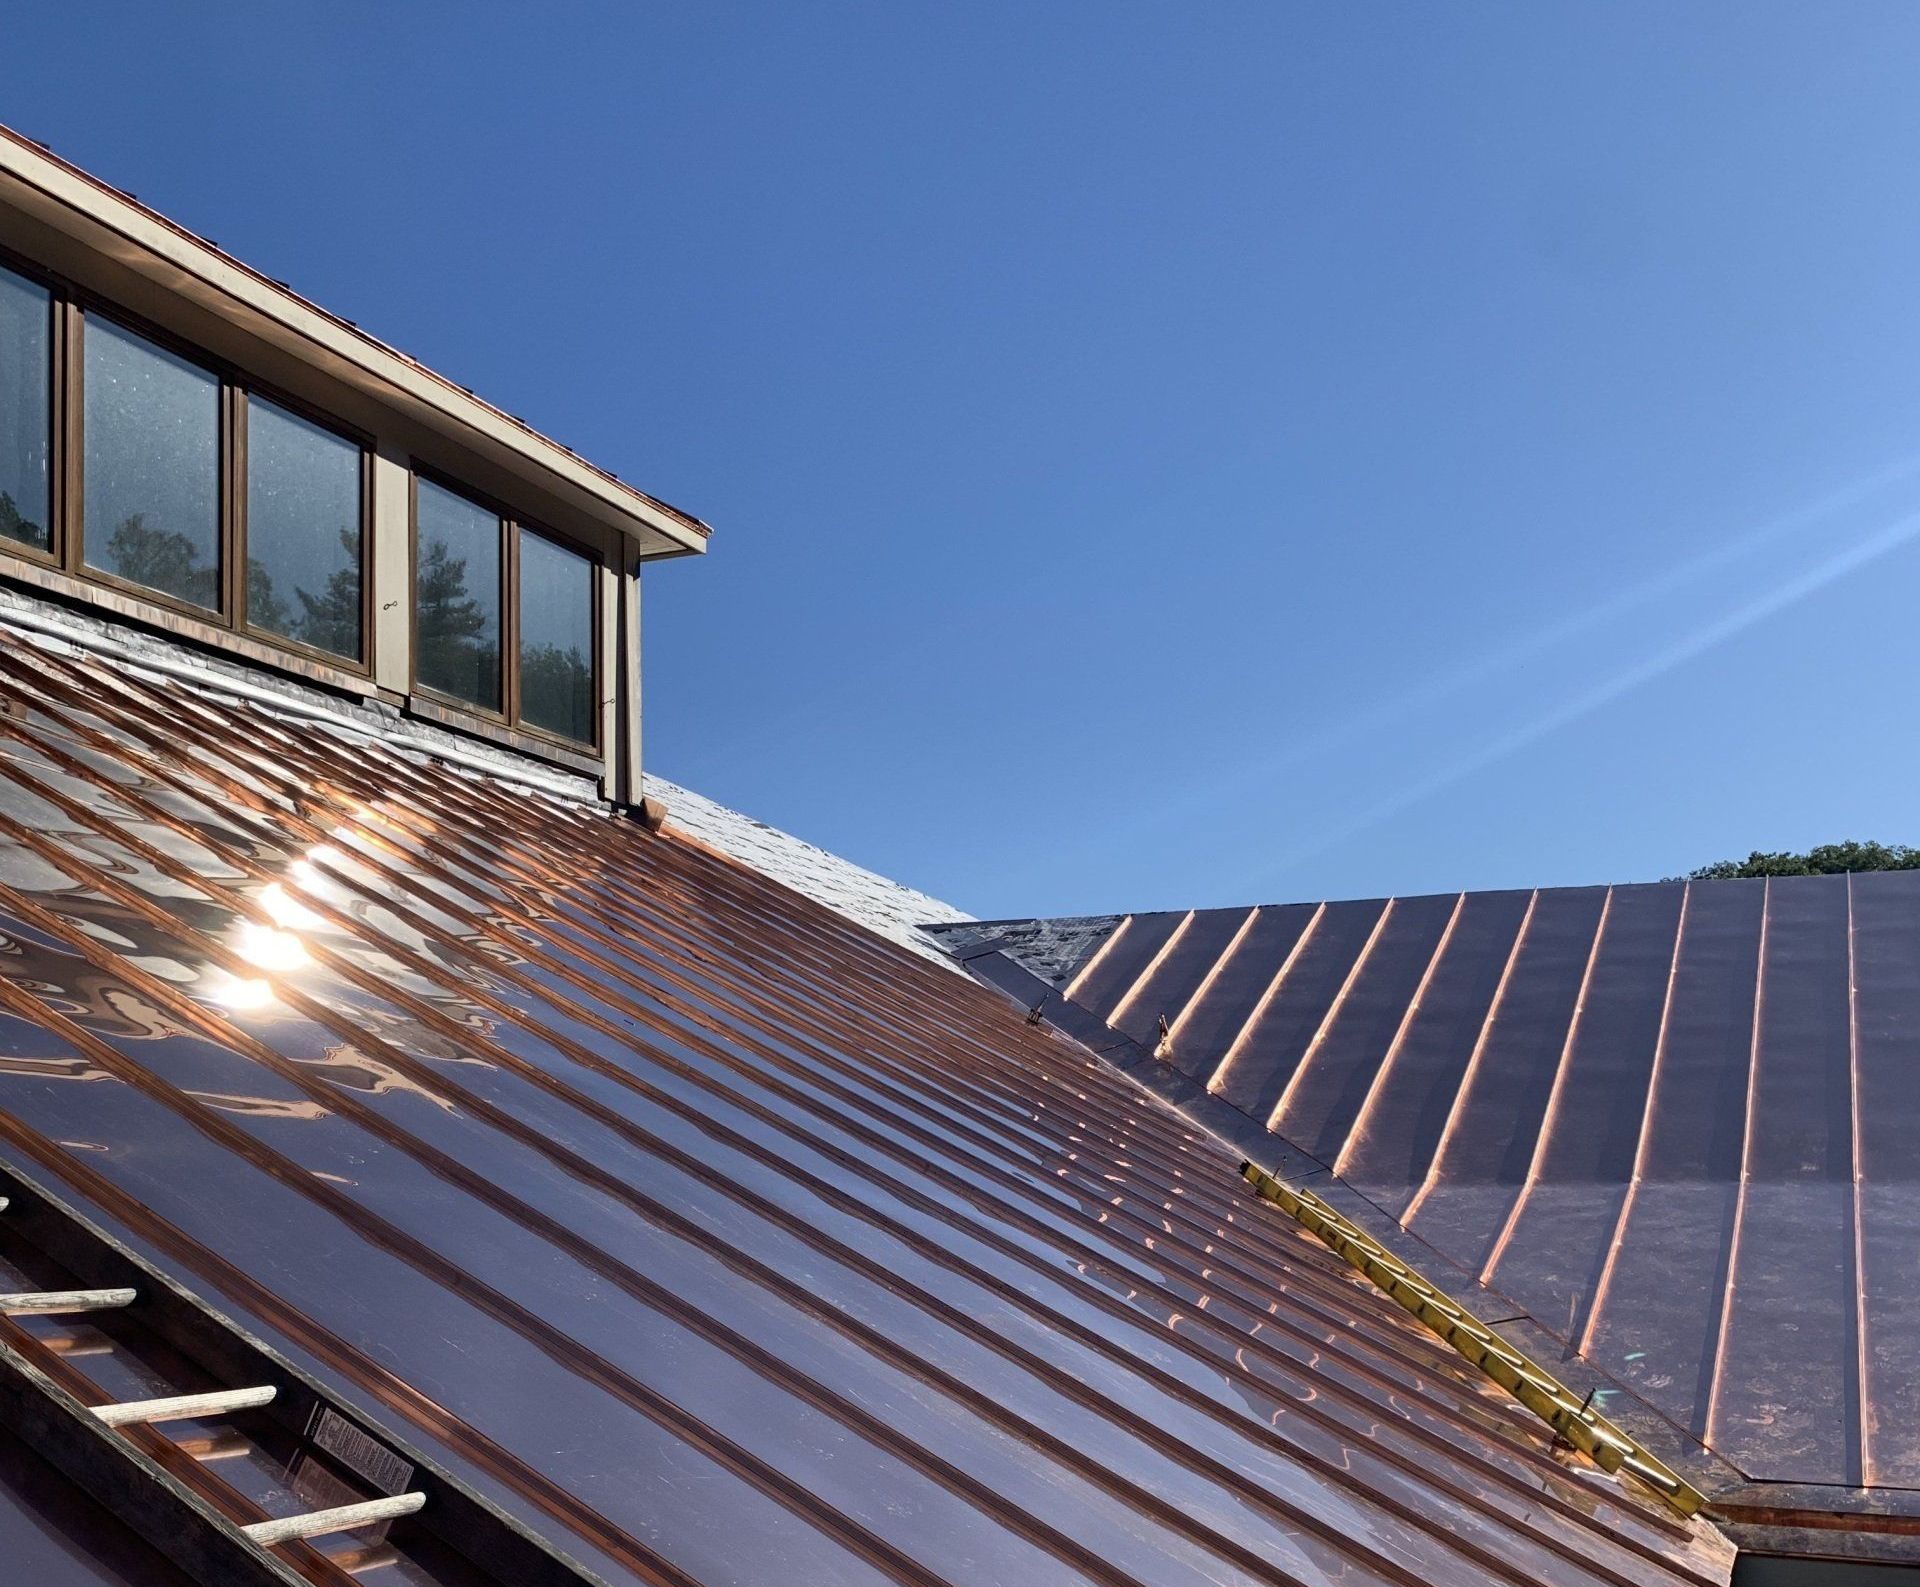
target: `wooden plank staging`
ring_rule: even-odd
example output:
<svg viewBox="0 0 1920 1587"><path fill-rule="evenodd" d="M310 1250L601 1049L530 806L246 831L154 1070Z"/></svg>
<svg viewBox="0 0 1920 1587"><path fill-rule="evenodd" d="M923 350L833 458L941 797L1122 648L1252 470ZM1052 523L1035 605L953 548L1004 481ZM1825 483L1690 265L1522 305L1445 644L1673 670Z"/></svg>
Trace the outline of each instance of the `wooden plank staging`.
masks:
<svg viewBox="0 0 1920 1587"><path fill-rule="evenodd" d="M360 1503L245 1525L243 1529L249 1538L260 1544L269 1545L349 1530L417 1513L424 1505L424 1496L418 1492L409 1492Z"/></svg>
<svg viewBox="0 0 1920 1587"><path fill-rule="evenodd" d="M485 1579L514 1587L605 1587L598 1578L407 1444L369 1423L314 1378L146 1261L16 1165L0 1160L0 1216L7 1228L77 1278L87 1289L0 1295L0 1312L48 1314L128 1311L149 1332L219 1381L247 1387L104 1406L87 1407L5 1341L0 1341L0 1421L206 1587L296 1587L306 1578L269 1550L276 1544L401 1518L460 1556ZM406 1491L339 1508L251 1523L230 1521L145 1454L119 1430L173 1418L239 1413L270 1417L301 1442L321 1414L394 1473L403 1473Z"/></svg>
<svg viewBox="0 0 1920 1587"><path fill-rule="evenodd" d="M272 1385L258 1387L142 1400L94 1407L91 1414L110 1427L174 1420L224 1416L238 1410L254 1408L270 1403L277 1393Z"/></svg>
<svg viewBox="0 0 1920 1587"><path fill-rule="evenodd" d="M302 1587L305 1579L106 1424L5 1342L0 1342L0 1420L53 1466L203 1587Z"/></svg>
<svg viewBox="0 0 1920 1587"><path fill-rule="evenodd" d="M1594 1410L1548 1373L1312 1192L1286 1183L1248 1160L1241 1165L1242 1175L1263 1198L1276 1204L1534 1414L1551 1425L1558 1436L1610 1473L1625 1472L1649 1486L1683 1516L1694 1516L1705 1504L1705 1497L1647 1449Z"/></svg>

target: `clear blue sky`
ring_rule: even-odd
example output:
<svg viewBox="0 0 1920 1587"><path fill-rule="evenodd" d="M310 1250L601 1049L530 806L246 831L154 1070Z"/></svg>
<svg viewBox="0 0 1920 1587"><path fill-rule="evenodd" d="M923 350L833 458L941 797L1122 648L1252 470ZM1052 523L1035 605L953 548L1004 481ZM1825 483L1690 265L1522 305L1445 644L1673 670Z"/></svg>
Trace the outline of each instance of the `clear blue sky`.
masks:
<svg viewBox="0 0 1920 1587"><path fill-rule="evenodd" d="M656 770L982 914L1029 914L1655 877L1725 855L1852 836L1920 840L1920 6L1887 4L1072 3L440 6L15 5L0 24L0 117L717 527L708 557L659 567L647 585L648 759Z"/></svg>

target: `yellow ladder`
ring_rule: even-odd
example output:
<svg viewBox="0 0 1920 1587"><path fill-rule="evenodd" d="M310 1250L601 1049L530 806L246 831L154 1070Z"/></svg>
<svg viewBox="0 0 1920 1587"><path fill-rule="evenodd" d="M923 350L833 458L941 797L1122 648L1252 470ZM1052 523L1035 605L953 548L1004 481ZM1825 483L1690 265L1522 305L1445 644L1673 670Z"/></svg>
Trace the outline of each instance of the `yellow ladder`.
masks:
<svg viewBox="0 0 1920 1587"><path fill-rule="evenodd" d="M1586 1454L1608 1473L1626 1472L1652 1488L1684 1517L1701 1510L1705 1497L1651 1452L1581 1400L1555 1378L1310 1191L1288 1185L1250 1161L1242 1163L1241 1174L1264 1199L1272 1201L1529 1410L1550 1425L1562 1440Z"/></svg>

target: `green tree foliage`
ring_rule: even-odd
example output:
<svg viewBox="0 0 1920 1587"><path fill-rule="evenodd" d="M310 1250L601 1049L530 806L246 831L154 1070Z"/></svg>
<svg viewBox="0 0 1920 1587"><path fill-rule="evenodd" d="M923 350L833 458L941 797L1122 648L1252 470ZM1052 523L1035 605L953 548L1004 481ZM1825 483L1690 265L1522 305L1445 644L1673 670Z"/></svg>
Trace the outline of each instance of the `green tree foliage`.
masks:
<svg viewBox="0 0 1920 1587"><path fill-rule="evenodd" d="M318 597L299 587L295 591L303 609L299 637L307 643L336 654L352 656L360 655L362 606L359 532L355 529L341 529L339 539L348 561L331 575Z"/></svg>
<svg viewBox="0 0 1920 1587"><path fill-rule="evenodd" d="M200 563L198 549L184 533L148 527L144 513L134 513L121 522L107 539L108 567L121 577L212 610L218 607L217 569Z"/></svg>
<svg viewBox="0 0 1920 1587"><path fill-rule="evenodd" d="M290 616L284 603L275 592L270 574L260 561L249 558L247 573L246 618L253 626L274 633L296 638L301 636L291 631Z"/></svg>
<svg viewBox="0 0 1920 1587"><path fill-rule="evenodd" d="M1748 877L1791 876L1920 869L1920 848L1854 840L1818 846L1804 853L1752 851L1744 860L1725 860L1707 865L1688 873L1690 879L1724 879Z"/></svg>
<svg viewBox="0 0 1920 1587"><path fill-rule="evenodd" d="M473 698L477 687L479 705L498 709L499 646L493 616L468 590L465 559L453 556L444 542L435 539L422 547L415 582L416 622L416 674L430 685L461 698Z"/></svg>
<svg viewBox="0 0 1920 1587"><path fill-rule="evenodd" d="M526 647L521 654L521 678L522 714L537 725L584 743L592 741L594 705L591 668L587 658L575 649L543 644Z"/></svg>
<svg viewBox="0 0 1920 1587"><path fill-rule="evenodd" d="M12 496L0 490L0 537L44 549L49 544L47 533L41 525L21 514Z"/></svg>
<svg viewBox="0 0 1920 1587"><path fill-rule="evenodd" d="M259 560L248 559L247 617L253 626L294 639L336 655L356 657L360 654L361 600L360 539L356 529L342 529L338 537L348 560L329 577L319 596L298 585L293 592L302 610L296 615L280 597L265 566Z"/></svg>

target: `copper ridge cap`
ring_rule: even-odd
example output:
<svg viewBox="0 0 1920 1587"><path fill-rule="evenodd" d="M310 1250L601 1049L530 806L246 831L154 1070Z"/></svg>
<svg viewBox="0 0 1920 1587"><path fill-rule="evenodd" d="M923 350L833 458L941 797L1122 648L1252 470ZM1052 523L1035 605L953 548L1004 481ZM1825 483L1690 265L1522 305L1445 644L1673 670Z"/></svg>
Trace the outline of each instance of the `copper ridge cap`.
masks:
<svg viewBox="0 0 1920 1587"><path fill-rule="evenodd" d="M291 286L252 266L140 200L58 154L47 145L0 122L0 143L7 143L53 164L64 174L136 211L141 217L262 286L283 301L319 318L380 354L396 360L456 397L478 405L535 445L559 453L619 493L662 515L703 542L713 533L710 524L637 487L538 430L526 422L352 322L296 292Z"/></svg>

